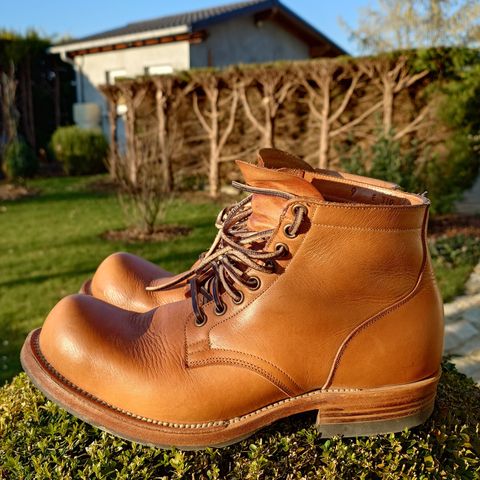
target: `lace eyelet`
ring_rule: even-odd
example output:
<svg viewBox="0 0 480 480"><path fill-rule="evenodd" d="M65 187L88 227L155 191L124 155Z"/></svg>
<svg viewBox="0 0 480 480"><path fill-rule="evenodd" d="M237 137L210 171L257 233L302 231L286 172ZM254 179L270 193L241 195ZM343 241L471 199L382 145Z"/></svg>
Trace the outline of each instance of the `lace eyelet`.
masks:
<svg viewBox="0 0 480 480"><path fill-rule="evenodd" d="M291 209L292 209L293 214L297 215L297 211L302 210L303 210L304 214L307 214L308 212L308 208L301 204L294 204Z"/></svg>
<svg viewBox="0 0 480 480"><path fill-rule="evenodd" d="M239 291L239 297L237 298L232 299L232 302L237 305L241 304L244 300L244 296L243 292Z"/></svg>
<svg viewBox="0 0 480 480"><path fill-rule="evenodd" d="M258 290L260 287L261 283L260 279L256 276L251 276L247 282L247 287L252 291Z"/></svg>
<svg viewBox="0 0 480 480"><path fill-rule="evenodd" d="M275 249L279 254L279 258L281 258L286 256L289 254L289 250L288 246L284 243L283 243L280 242L275 245Z"/></svg>
<svg viewBox="0 0 480 480"><path fill-rule="evenodd" d="M215 307L214 312L217 316L220 316L226 313L227 308L226 304L222 303L222 308L220 309L217 308L219 307Z"/></svg>
<svg viewBox="0 0 480 480"><path fill-rule="evenodd" d="M290 224L286 224L283 229L284 233L285 236L290 239L296 238L296 234L292 234L290 230L290 228L293 226Z"/></svg>
<svg viewBox="0 0 480 480"><path fill-rule="evenodd" d="M204 326L207 322L207 317L204 313L201 319L196 318L195 321L195 326L200 327Z"/></svg>

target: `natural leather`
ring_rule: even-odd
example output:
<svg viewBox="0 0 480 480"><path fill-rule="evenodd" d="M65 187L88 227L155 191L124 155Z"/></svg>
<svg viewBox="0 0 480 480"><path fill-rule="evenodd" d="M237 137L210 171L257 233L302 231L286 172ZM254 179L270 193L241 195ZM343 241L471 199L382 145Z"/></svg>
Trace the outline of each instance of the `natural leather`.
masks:
<svg viewBox="0 0 480 480"><path fill-rule="evenodd" d="M259 409L276 401L315 390L329 387L356 388L403 384L432 376L438 371L441 357L443 332L443 315L441 302L431 269L425 237L429 201L425 197L391 190L379 186L363 187L358 198L355 182L342 178L343 186L351 181L350 189L335 188L335 181L327 185L328 195L313 191L315 172L296 172L286 167L279 176L272 176L268 168L240 165L248 184L261 183L262 187L298 191L300 196L287 200L256 194L250 225L254 230L268 226L274 229L265 249L273 251L277 243L287 244L290 254L278 260L274 273L250 272L261 280L257 291L242 287L243 301L236 305L225 292L221 296L227 308L223 315L215 315L212 301L202 305L207 321L203 326L197 326L190 298L162 305L145 313L128 312L93 297L80 295L65 298L50 313L40 333L39 346L46 360L62 379L111 406L143 417L170 422L206 422L233 418ZM290 239L284 231L295 219L295 205L301 205L308 210L295 237Z"/></svg>
<svg viewBox="0 0 480 480"><path fill-rule="evenodd" d="M185 289L180 286L166 291L148 291L144 288L154 279L171 279L173 274L133 254L118 252L106 258L99 266L83 292L122 308L139 312L146 312L158 306L186 298ZM325 169L315 169L298 157L279 149L260 149L257 160L257 166L243 162L236 162L247 182L258 187L270 182L280 181L285 190L297 188L297 194L321 198L323 190L346 186L349 192L353 187L362 192L362 185L372 185L395 191L399 187L392 183L371 178ZM267 225L269 215L276 220L281 208L282 202L275 198L265 198L258 205L254 197L255 214L249 221L250 228L262 229ZM307 177L309 181L303 182L303 177ZM311 182L313 178L315 187Z"/></svg>

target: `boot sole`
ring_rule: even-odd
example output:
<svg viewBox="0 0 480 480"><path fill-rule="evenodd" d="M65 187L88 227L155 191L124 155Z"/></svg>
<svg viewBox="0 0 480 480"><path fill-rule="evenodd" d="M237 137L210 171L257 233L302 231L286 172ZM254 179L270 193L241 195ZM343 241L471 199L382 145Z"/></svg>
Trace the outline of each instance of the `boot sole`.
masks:
<svg viewBox="0 0 480 480"><path fill-rule="evenodd" d="M21 360L23 368L34 384L51 400L70 413L92 425L122 438L142 444L164 448L176 447L185 450L195 450L211 447L223 447L243 440L262 428L280 419L303 412L318 410L316 426L322 437L327 438L338 435L353 437L398 432L424 423L433 411L439 375L409 384L370 389L332 389L318 390L270 404L248 414L228 420L189 424L165 422L138 416L115 407L84 391L66 379L49 364L40 351L38 340L40 329L36 329L27 338L21 351Z"/></svg>
<svg viewBox="0 0 480 480"><path fill-rule="evenodd" d="M91 290L91 279L87 279L82 285L79 291L80 294L90 295L90 296L92 295Z"/></svg>

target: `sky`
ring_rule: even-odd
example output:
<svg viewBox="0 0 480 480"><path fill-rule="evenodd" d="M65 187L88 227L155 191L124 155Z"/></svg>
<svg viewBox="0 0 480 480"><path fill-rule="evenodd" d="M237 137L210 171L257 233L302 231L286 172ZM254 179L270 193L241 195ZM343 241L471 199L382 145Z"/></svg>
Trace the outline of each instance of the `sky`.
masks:
<svg viewBox="0 0 480 480"><path fill-rule="evenodd" d="M131 22L233 2L235 0L179 0L172 2L145 0L126 1L112 0L83 0L79 2L70 0L0 0L0 29L8 29L22 32L31 27L49 35L60 36L68 35L76 38L121 26ZM341 16L349 25L355 26L359 9L369 4L371 0L282 0L284 4L294 11L351 54L357 54L354 43L350 41L348 33L339 24L338 20Z"/></svg>

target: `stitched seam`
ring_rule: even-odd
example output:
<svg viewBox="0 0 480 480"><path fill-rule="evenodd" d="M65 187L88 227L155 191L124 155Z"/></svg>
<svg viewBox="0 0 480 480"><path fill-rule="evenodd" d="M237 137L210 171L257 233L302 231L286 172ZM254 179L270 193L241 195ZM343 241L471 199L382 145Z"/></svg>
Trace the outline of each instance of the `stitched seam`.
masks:
<svg viewBox="0 0 480 480"><path fill-rule="evenodd" d="M215 352L238 353L238 354L245 355L264 362L276 369L288 378L292 382L294 386L300 389L301 388L290 375L281 368L276 365L268 360L251 353L244 352L237 350L218 348L213 348L212 350L215 354Z"/></svg>
<svg viewBox="0 0 480 480"><path fill-rule="evenodd" d="M324 393L339 393L358 392L362 390L358 388L337 388L321 389L299 395L278 401L247 414L229 420L205 422L201 423L180 423L166 422L141 416L112 405L100 399L79 387L66 378L53 367L44 356L40 349L38 342L39 334L32 339L34 350L38 357L36 361L41 360L41 365L45 368L59 380L66 385L75 390L96 403L102 406L146 423L172 428L183 429L194 429L207 428L221 426L225 427L233 423L236 423L250 417L255 416L280 405L293 402L297 400L314 396Z"/></svg>
<svg viewBox="0 0 480 480"><path fill-rule="evenodd" d="M369 231L390 232L394 232L403 231L408 232L421 230L422 227L408 228L390 228L392 229L386 228L366 227L344 226L327 224L319 223L315 223L311 222L311 225L325 227L343 229L352 230Z"/></svg>
<svg viewBox="0 0 480 480"><path fill-rule="evenodd" d="M278 276L271 285L248 303L231 315L210 327L206 333L208 343L210 350L219 350L221 349L212 348L210 337L210 332L217 326L229 320L243 311L250 305L258 299L273 286L280 277ZM190 353L198 353L203 351L208 352L208 350L199 350L195 352L191 352L189 347L196 345L203 341L194 342L191 346L188 343L187 326L193 317L194 315L192 311L187 317L184 326L186 366L195 365L196 361L191 361ZM234 350L234 352L251 356L267 363L281 372L290 379L295 386L300 389L299 385L285 372L281 368L265 359L248 353ZM292 199L286 204L285 208L280 217L280 221L276 231L272 234L272 238L277 234L283 221L284 220L291 205L298 203L299 199ZM266 372L268 376L266 377L273 383L278 386L283 384L282 382L277 380L272 376ZM312 219L317 209L317 206L314 206L311 214ZM305 238L304 236L297 249L300 249ZM290 260L285 268L286 271L292 260ZM211 300L204 305L214 304ZM271 243L271 238L266 245L269 246ZM204 364L207 365L207 360L203 360ZM250 365L246 361L245 365ZM290 391L288 387L286 391Z"/></svg>
<svg viewBox="0 0 480 480"><path fill-rule="evenodd" d="M225 318L211 327L208 331L208 338L210 338L210 333L213 329L229 320L243 311L254 302L263 297L276 283L280 278L279 274L276 279L263 291L257 296L248 303L238 310L235 314ZM305 234L299 244L296 255L298 255L298 252L302 246L305 240ZM284 270L284 274L288 270L293 260L293 256L292 259L288 263ZM316 214L317 207L315 207L311 215L312 217ZM300 200L296 199L297 203ZM295 201L290 203L296 203Z"/></svg>
<svg viewBox="0 0 480 480"><path fill-rule="evenodd" d="M226 357L217 357L217 358L194 361L191 362L191 366L201 366L213 364L238 365L254 371L267 379L272 383L283 391L286 395L292 396L292 393L288 386L282 382L277 380L274 376L260 367L243 360L239 359L234 359Z"/></svg>
<svg viewBox="0 0 480 480"><path fill-rule="evenodd" d="M427 262L428 247L426 241L425 235L422 236L423 256L421 266L417 278L417 282L409 293L401 300L387 309L365 321L353 331L340 347L335 358L331 371L323 388L324 388L333 381L339 365L347 349L347 347L351 342L361 332L372 325L379 320L403 306L415 297L420 291L419 287L424 275ZM426 227L426 214L429 212L426 212L424 217L422 229Z"/></svg>

